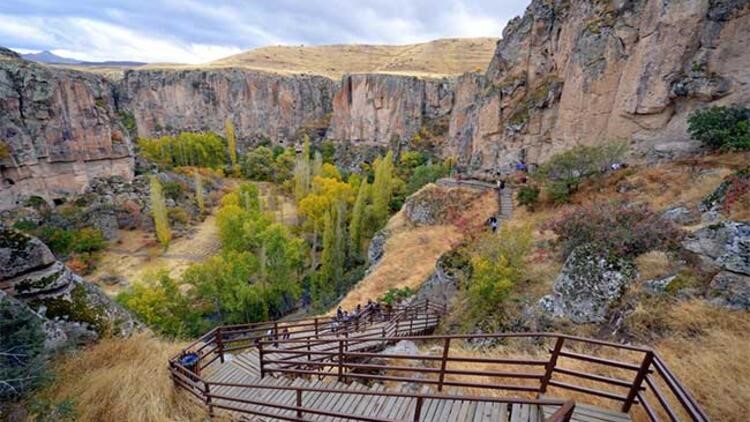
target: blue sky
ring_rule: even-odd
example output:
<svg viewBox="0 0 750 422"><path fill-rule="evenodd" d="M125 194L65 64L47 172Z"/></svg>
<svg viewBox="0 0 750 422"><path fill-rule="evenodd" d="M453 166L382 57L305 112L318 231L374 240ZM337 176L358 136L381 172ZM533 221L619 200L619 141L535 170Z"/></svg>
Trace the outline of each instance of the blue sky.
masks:
<svg viewBox="0 0 750 422"><path fill-rule="evenodd" d="M271 45L307 45L355 43L399 44L426 41L438 38L487 36L499 38L506 21L523 12L529 0L232 0L22 0L0 0L0 45L22 51L50 50L57 54L84 60L132 60L152 62L202 63L253 48Z"/></svg>

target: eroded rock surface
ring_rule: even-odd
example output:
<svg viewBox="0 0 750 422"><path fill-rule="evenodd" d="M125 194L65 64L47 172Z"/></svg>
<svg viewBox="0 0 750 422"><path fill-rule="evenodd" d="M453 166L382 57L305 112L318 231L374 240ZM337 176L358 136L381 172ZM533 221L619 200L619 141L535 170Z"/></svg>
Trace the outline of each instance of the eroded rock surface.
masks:
<svg viewBox="0 0 750 422"><path fill-rule="evenodd" d="M47 67L22 60L11 55L0 55L0 146L5 153L0 154L0 211L20 205L26 196L37 195L49 200L81 192L92 178L116 174L128 179L133 176L132 144L128 133L121 123L112 86L107 80L94 74Z"/></svg>
<svg viewBox="0 0 750 422"><path fill-rule="evenodd" d="M570 254L553 286L553 293L544 297L540 300L540 307L547 313L553 316L568 319L576 323L597 323L604 322L610 306L620 298L628 285L636 279L637 273L635 266L627 260L603 254L595 245L585 245L577 248Z"/></svg>
<svg viewBox="0 0 750 422"><path fill-rule="evenodd" d="M24 304L32 311L45 320L46 325L57 340L50 339L55 345L70 337L78 339L85 338L95 338L104 332L119 335L128 335L141 327L140 323L127 311L114 302L95 286L86 282L54 258L48 247L37 239L14 230L0 225L0 290L2 294Z"/></svg>
<svg viewBox="0 0 750 422"><path fill-rule="evenodd" d="M541 163L554 153L580 143L592 144L619 139L632 141L638 158L661 159L695 151L698 146L687 134L687 117L691 111L712 104L747 103L750 99L750 59L745 50L750 38L750 3L744 0L734 1L699 0L686 2L653 0L602 2L533 0L524 15L510 21L485 76L466 75L457 81L447 154L459 157L462 165L473 173L506 168L514 160L524 158L531 163Z"/></svg>

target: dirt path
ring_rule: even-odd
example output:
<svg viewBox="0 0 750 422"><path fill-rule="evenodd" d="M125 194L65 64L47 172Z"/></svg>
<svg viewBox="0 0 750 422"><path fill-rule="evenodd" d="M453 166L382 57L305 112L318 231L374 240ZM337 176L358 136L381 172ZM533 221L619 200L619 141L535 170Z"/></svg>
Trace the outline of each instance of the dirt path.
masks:
<svg viewBox="0 0 750 422"><path fill-rule="evenodd" d="M105 251L96 271L86 278L90 281L98 283L108 294L115 294L128 285L143 279L145 273L166 269L172 277L179 277L190 264L202 261L219 252L220 246L218 232L213 215L209 215L205 220L198 224L188 236L174 239L166 253L162 253L162 248L156 241L153 234L139 230L131 231L120 231L120 241L110 247ZM106 283L107 278L116 278L121 281L116 284Z"/></svg>

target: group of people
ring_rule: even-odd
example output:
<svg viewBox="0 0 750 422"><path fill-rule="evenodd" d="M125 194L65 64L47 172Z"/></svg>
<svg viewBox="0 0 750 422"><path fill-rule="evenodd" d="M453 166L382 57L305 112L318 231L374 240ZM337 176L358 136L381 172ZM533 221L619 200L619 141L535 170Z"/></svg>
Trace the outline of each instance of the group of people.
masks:
<svg viewBox="0 0 750 422"><path fill-rule="evenodd" d="M332 332L338 332L342 329L346 331L350 324L356 324L358 327L360 319L364 316L368 317L368 320L371 321L376 317L380 316L382 312L381 305L369 299L367 303L364 307L359 303L351 313L339 306L337 309L336 314L332 322Z"/></svg>

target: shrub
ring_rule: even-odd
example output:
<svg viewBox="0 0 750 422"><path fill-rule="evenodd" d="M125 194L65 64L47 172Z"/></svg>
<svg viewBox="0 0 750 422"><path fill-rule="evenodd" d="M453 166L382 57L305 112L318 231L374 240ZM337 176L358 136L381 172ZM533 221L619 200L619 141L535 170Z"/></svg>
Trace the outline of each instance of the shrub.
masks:
<svg viewBox="0 0 750 422"><path fill-rule="evenodd" d="M73 244L73 232L71 231L55 227L44 226L41 230L39 234L40 239L57 255L65 255L69 253L71 249L71 245Z"/></svg>
<svg viewBox="0 0 750 422"><path fill-rule="evenodd" d="M181 197L184 190L182 184L176 181L169 180L162 183L162 187L165 198L169 198L174 200L178 200Z"/></svg>
<svg viewBox="0 0 750 422"><path fill-rule="evenodd" d="M417 191L427 184L432 183L443 177L449 176L449 166L441 164L435 165L421 165L415 168L406 185L406 194L410 195Z"/></svg>
<svg viewBox="0 0 750 422"><path fill-rule="evenodd" d="M99 229L88 227L84 227L73 234L74 239L71 246L71 250L76 253L89 253L99 251L106 247L106 241L102 233Z"/></svg>
<svg viewBox="0 0 750 422"><path fill-rule="evenodd" d="M169 208L167 213L170 222L174 223L175 222L185 225L191 220L188 214L184 209L180 208Z"/></svg>
<svg viewBox="0 0 750 422"><path fill-rule="evenodd" d="M390 305L398 303L408 298L414 294L411 288L407 287L401 288L391 288L377 300Z"/></svg>
<svg viewBox="0 0 750 422"><path fill-rule="evenodd" d="M531 232L529 228L513 228L503 225L499 235L487 233L479 238L470 254L470 260L472 269L468 284L467 294L471 304L471 309L475 316L483 318L497 314L502 311L501 303L507 299L514 285L522 279L526 266L526 256L530 253L532 244Z"/></svg>
<svg viewBox="0 0 750 422"><path fill-rule="evenodd" d="M570 202L570 199L573 193L577 191L580 181L578 178L571 178L569 179L552 181L547 184L547 190L549 197L555 205L560 205L565 204Z"/></svg>
<svg viewBox="0 0 750 422"><path fill-rule="evenodd" d="M563 213L559 218L544 226L545 229L550 230L558 236L555 243L565 258L577 247L584 244L593 243L605 250L623 257L634 258L639 255L653 250L670 251L678 249L683 233L674 223L663 219L646 205L631 205L619 202L572 208Z"/></svg>
<svg viewBox="0 0 750 422"><path fill-rule="evenodd" d="M716 106L696 111L688 117L688 130L692 138L700 141L712 149L731 150L750 150L750 108L737 106L726 107Z"/></svg>
<svg viewBox="0 0 750 422"><path fill-rule="evenodd" d="M525 206L529 211L533 211L534 208L537 204L540 192L540 189L535 186L525 185L520 187L517 194L517 198L520 205Z"/></svg>

